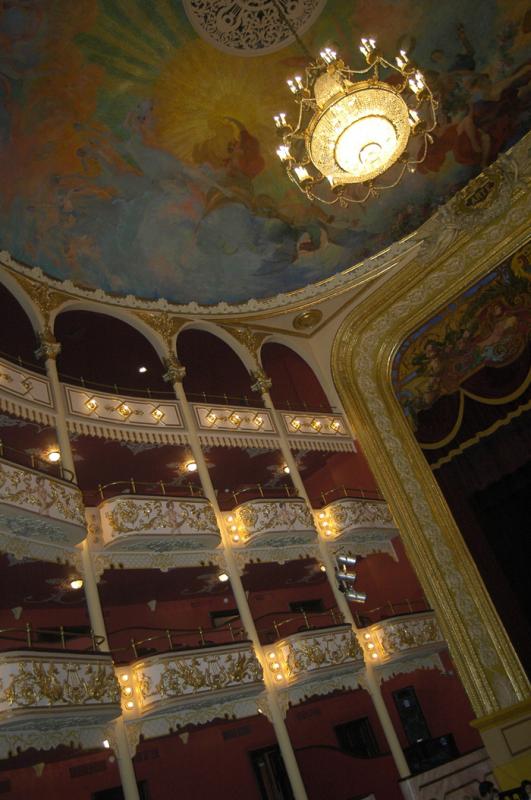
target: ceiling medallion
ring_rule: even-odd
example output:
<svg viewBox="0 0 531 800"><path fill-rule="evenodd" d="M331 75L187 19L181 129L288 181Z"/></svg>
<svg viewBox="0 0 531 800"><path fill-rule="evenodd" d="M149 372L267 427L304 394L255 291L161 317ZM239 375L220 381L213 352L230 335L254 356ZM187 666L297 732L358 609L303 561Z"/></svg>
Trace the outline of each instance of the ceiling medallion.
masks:
<svg viewBox="0 0 531 800"><path fill-rule="evenodd" d="M201 37L221 51L244 56L254 56L274 52L295 41L296 36L305 32L313 23L325 6L327 0L183 0L183 5L189 20L196 31Z"/></svg>
<svg viewBox="0 0 531 800"><path fill-rule="evenodd" d="M318 309L310 309L312 310L305 311L296 316L293 320L292 325L297 330L308 330L315 327L321 320L323 316L322 312Z"/></svg>
<svg viewBox="0 0 531 800"><path fill-rule="evenodd" d="M304 73L286 81L298 105L298 119L294 127L283 112L275 116L275 123L282 142L277 151L289 177L307 197L330 205L337 203L344 207L351 203L361 203L398 184L407 170L414 172L417 165L424 161L436 121L437 104L421 73L402 49L395 65L386 60L373 39L362 39L360 49L368 66L360 70L352 70L329 48L325 48L317 59L306 67ZM381 69L386 71L385 79L380 76ZM363 76L363 80L352 80L357 76Z"/></svg>

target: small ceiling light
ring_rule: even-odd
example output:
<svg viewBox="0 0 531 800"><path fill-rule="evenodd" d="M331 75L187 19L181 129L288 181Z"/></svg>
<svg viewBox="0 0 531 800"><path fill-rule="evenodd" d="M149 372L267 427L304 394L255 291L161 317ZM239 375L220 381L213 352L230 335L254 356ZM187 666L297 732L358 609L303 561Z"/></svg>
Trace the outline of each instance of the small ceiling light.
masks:
<svg viewBox="0 0 531 800"><path fill-rule="evenodd" d="M263 714L263 709L260 707L258 707L257 710L258 714Z"/></svg>
<svg viewBox="0 0 531 800"><path fill-rule="evenodd" d="M371 657L374 659L378 659L378 654L376 652L372 652L374 653L371 653Z"/></svg>
<svg viewBox="0 0 531 800"><path fill-rule="evenodd" d="M232 537L233 542L237 543L238 542L240 541L240 536L238 534L234 534Z"/></svg>
<svg viewBox="0 0 531 800"><path fill-rule="evenodd" d="M58 463L61 459L61 455L59 450L55 448L50 450L47 454L47 460L51 463Z"/></svg>
<svg viewBox="0 0 531 800"><path fill-rule="evenodd" d="M290 467L286 465L283 468L283 472L286 474L290 474Z"/></svg>
<svg viewBox="0 0 531 800"><path fill-rule="evenodd" d="M126 704L126 708L130 709L134 708L134 702L131 700L129 700Z"/></svg>
<svg viewBox="0 0 531 800"><path fill-rule="evenodd" d="M227 573L223 572L218 575L218 580L223 583L228 581L229 580L229 576Z"/></svg>
<svg viewBox="0 0 531 800"><path fill-rule="evenodd" d="M125 673L121 675L121 678L123 682L127 682L129 679L129 675L126 673Z"/></svg>
<svg viewBox="0 0 531 800"><path fill-rule="evenodd" d="M80 578L75 578L70 581L70 588L74 590L78 590L82 588L83 586L83 580Z"/></svg>
<svg viewBox="0 0 531 800"><path fill-rule="evenodd" d="M367 645L368 649L372 649L371 650L375 648L375 647L374 643L370 642Z"/></svg>
<svg viewBox="0 0 531 800"><path fill-rule="evenodd" d="M110 749L110 743L108 739L104 739L102 743L103 747L106 749Z"/></svg>
<svg viewBox="0 0 531 800"><path fill-rule="evenodd" d="M194 461L189 461L185 466L186 470L191 473L196 472L198 468L197 463Z"/></svg>
<svg viewBox="0 0 531 800"><path fill-rule="evenodd" d="M268 658L272 660L275 659L276 655L274 651L270 651L268 654Z"/></svg>
<svg viewBox="0 0 531 800"><path fill-rule="evenodd" d="M326 568L324 564L321 564L320 567L320 571L324 573L326 572Z"/></svg>
<svg viewBox="0 0 531 800"><path fill-rule="evenodd" d="M280 670L280 663L276 661L271 664L271 668L276 671Z"/></svg>
<svg viewBox="0 0 531 800"><path fill-rule="evenodd" d="M319 514L319 519L324 519L326 515L324 514L326 513L322 512L320 513Z"/></svg>
<svg viewBox="0 0 531 800"><path fill-rule="evenodd" d="M128 696L132 694L132 687L128 686L127 685L124 689L124 694Z"/></svg>
<svg viewBox="0 0 531 800"><path fill-rule="evenodd" d="M227 518L228 522L233 522L234 518L233 515L229 515Z"/></svg>
<svg viewBox="0 0 531 800"><path fill-rule="evenodd" d="M147 367L145 366L140 366L138 370L139 373L143 374L147 372Z"/></svg>
<svg viewBox="0 0 531 800"><path fill-rule="evenodd" d="M275 677L277 681L282 681L283 679L283 677L281 673L276 673Z"/></svg>
<svg viewBox="0 0 531 800"><path fill-rule="evenodd" d="M372 637L371 636L369 633L365 633L364 636L365 639L368 640Z"/></svg>

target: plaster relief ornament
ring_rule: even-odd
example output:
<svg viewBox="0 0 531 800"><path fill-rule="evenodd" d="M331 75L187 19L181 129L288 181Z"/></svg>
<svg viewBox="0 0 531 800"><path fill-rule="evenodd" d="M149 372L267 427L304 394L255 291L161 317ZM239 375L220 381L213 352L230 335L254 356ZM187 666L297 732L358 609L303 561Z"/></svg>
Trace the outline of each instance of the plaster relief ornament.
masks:
<svg viewBox="0 0 531 800"><path fill-rule="evenodd" d="M274 52L292 43L296 39L290 27L300 35L310 27L324 8L326 0L260 0L236 0L183 0L185 11L193 27L202 38L221 51L242 55L251 56ZM290 25L285 22L288 18Z"/></svg>

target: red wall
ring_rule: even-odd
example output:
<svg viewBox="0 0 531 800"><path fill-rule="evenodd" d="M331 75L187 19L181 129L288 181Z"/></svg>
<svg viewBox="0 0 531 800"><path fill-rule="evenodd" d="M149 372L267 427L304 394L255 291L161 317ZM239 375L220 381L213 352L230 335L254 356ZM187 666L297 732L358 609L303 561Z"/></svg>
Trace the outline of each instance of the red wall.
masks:
<svg viewBox="0 0 531 800"><path fill-rule="evenodd" d="M262 362L266 373L272 380L272 385L270 393L275 406L280 409L293 408L301 411L307 407L316 410L330 410L330 406L324 391L310 366L297 354L284 345L273 343L266 343L263 347L261 353Z"/></svg>
<svg viewBox="0 0 531 800"><path fill-rule="evenodd" d="M401 674L381 684L382 693L401 743L404 747L408 745L391 692L409 686L413 686L427 722L432 737L453 733L460 754L468 752L482 746L480 736L469 724L475 717L474 713L447 651L440 654L447 674L443 674L437 669L420 669L408 674Z"/></svg>

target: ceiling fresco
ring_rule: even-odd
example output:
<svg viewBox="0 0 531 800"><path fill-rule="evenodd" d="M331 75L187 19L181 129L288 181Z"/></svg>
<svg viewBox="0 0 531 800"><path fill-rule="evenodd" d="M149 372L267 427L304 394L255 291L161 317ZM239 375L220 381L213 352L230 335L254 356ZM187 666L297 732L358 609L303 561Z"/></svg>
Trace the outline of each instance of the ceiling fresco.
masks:
<svg viewBox="0 0 531 800"><path fill-rule="evenodd" d="M284 176L276 155L272 115L290 106L285 80L307 61L302 48L273 18L277 4L264 0L260 35L256 34L257 21L244 18L251 3L124 0L7 0L0 4L0 246L22 261L42 267L48 274L114 292L211 304L272 296L322 280L374 253L417 228L445 200L526 131L529 106L528 47L531 15L524 0L446 0L313 0L289 2L305 46L314 54L331 42L352 66L361 66L357 43L361 35L374 35L390 57L402 46L419 63L440 99L439 124L426 163L395 190L361 207L343 210L311 204Z"/></svg>

